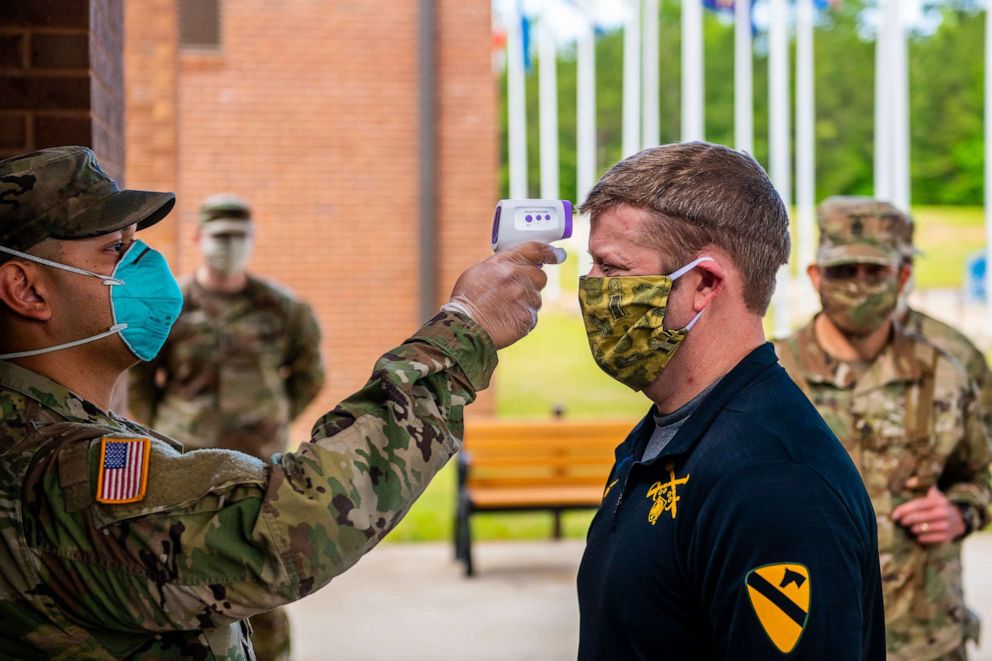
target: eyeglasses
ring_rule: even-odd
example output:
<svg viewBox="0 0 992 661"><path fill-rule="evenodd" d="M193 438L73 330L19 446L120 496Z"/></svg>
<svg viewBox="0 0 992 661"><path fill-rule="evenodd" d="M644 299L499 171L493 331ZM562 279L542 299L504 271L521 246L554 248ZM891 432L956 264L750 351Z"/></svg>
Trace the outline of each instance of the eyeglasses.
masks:
<svg viewBox="0 0 992 661"><path fill-rule="evenodd" d="M837 281L859 279L873 284L877 284L894 276L895 272L894 268L888 265L867 263L849 263L829 266L822 269L822 274L825 279Z"/></svg>

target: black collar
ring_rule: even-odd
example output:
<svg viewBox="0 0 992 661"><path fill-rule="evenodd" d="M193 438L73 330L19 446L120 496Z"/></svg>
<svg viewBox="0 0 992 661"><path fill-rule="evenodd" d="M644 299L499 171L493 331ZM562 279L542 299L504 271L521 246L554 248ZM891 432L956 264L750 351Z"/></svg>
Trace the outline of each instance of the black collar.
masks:
<svg viewBox="0 0 992 661"><path fill-rule="evenodd" d="M717 385L703 400L697 409L686 421L662 452L648 463L689 453L717 416L737 394L768 368L778 363L777 356L771 343L766 342L744 357ZM630 433L625 441L617 449L615 457L618 464L624 460L634 460L643 455L643 451L655 430L653 405L644 417Z"/></svg>

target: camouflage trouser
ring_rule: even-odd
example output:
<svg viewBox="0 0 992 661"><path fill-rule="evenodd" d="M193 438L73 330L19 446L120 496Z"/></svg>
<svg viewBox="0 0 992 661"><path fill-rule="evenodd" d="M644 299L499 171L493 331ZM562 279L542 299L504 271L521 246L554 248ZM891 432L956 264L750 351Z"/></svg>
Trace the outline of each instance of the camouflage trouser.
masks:
<svg viewBox="0 0 992 661"><path fill-rule="evenodd" d="M290 657L291 646L289 620L284 608L278 608L251 617L250 622L252 629L252 641L257 661L287 661Z"/></svg>

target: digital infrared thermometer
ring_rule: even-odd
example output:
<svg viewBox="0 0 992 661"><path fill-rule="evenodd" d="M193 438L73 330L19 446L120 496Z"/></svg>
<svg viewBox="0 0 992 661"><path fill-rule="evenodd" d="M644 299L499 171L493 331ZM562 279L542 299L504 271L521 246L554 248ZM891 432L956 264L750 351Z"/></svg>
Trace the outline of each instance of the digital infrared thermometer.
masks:
<svg viewBox="0 0 992 661"><path fill-rule="evenodd" d="M566 200L544 199L503 199L496 205L492 229L492 247L494 252L499 252L530 241L548 243L571 237L572 233L573 210L571 202Z"/></svg>

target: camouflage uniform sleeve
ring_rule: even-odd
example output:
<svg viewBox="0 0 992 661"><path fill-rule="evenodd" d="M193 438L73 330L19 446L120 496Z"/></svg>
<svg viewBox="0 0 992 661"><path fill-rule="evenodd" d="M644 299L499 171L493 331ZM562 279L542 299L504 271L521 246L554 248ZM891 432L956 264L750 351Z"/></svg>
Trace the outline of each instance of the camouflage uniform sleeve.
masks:
<svg viewBox="0 0 992 661"><path fill-rule="evenodd" d="M275 456L269 465L241 453L205 449L182 454L160 441L154 441L148 467L148 492L140 502L117 505L91 504L85 508L91 519L82 536L91 540L81 552L77 536L65 534L65 527L42 521L33 528L50 537L43 546L66 546L45 556L63 608L74 618L97 628L162 631L218 627L306 596L354 564L399 522L433 476L460 447L463 431L463 409L488 382L497 360L489 335L467 319L446 312L434 318L412 338L379 359L366 386L316 422L311 440L296 452ZM99 441L86 448L91 487L99 468ZM48 498L54 511L78 498L79 485L73 498ZM61 467L49 473L50 479L77 473Z"/></svg>
<svg viewBox="0 0 992 661"><path fill-rule="evenodd" d="M990 485L989 465L992 460L992 448L990 444L989 429L986 423L987 416L983 408L982 396L969 379L972 389L971 395L966 399L965 408L964 433L961 440L950 455L937 485L951 501L969 505L975 508L979 518L976 524L976 530L983 528L989 523Z"/></svg>
<svg viewBox="0 0 992 661"><path fill-rule="evenodd" d="M157 406L162 393L157 382L157 374L163 362L161 356L150 362L141 362L128 369L128 377L127 400L129 417L145 425L154 425Z"/></svg>
<svg viewBox="0 0 992 661"><path fill-rule="evenodd" d="M297 303L294 307L290 324L290 335L289 350L284 366L290 371L285 383L290 405L290 419L295 419L317 395L325 381L325 370L320 351L321 334L319 325L310 306L303 303Z"/></svg>
<svg viewBox="0 0 992 661"><path fill-rule="evenodd" d="M979 405L981 408L981 418L985 425L988 434L992 439L992 372L985 361L984 357L981 353L977 353L974 359L968 367L969 374L974 378L977 389Z"/></svg>

